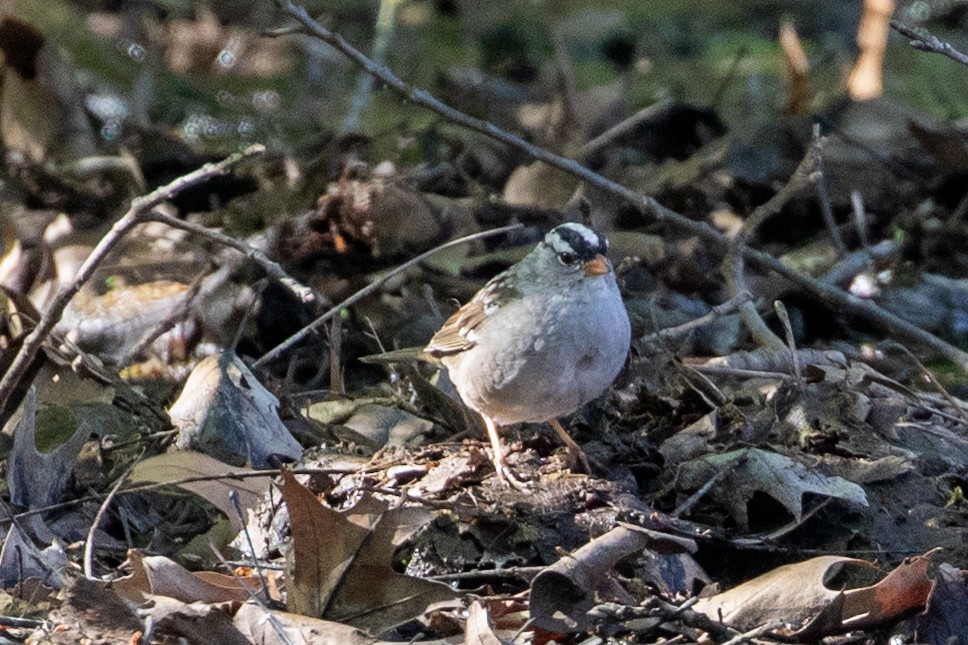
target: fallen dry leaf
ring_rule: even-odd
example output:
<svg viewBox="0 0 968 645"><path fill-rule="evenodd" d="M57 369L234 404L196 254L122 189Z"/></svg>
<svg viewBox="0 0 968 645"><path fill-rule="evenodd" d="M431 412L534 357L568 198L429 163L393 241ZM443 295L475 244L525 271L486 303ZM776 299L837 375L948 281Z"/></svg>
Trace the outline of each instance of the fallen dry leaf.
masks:
<svg viewBox="0 0 968 645"><path fill-rule="evenodd" d="M965 585L965 573L947 563L939 565L935 582L924 613L915 618L915 635L917 642L935 645L946 645L956 638L963 643L968 641L968 592Z"/></svg>
<svg viewBox="0 0 968 645"><path fill-rule="evenodd" d="M898 621L926 603L932 584L926 575L930 553L904 562L875 585L843 591L828 588L824 583L844 565L875 566L865 561L838 556L824 556L780 567L725 592L698 601L693 609L738 629L751 629L773 619L779 619L801 641L815 640L825 636L854 630L879 628Z"/></svg>
<svg viewBox="0 0 968 645"><path fill-rule="evenodd" d="M396 573L390 566L394 548L430 520L430 515L420 508L399 508L387 511L385 505L368 498L347 513L340 513L324 506L288 472L283 471L282 494L290 515L292 530L292 547L288 556L289 606L295 612L342 622L378 633L421 612L432 603L454 598L456 594L447 585Z"/></svg>
<svg viewBox="0 0 968 645"><path fill-rule="evenodd" d="M43 638L35 642L74 645L81 642L102 643L129 643L143 630L144 625L126 603L115 593L103 585L82 577L75 579L70 586L61 592L63 600L50 614L50 627L44 629Z"/></svg>
<svg viewBox="0 0 968 645"><path fill-rule="evenodd" d="M278 414L279 401L258 380L233 351L226 351L219 355L207 357L198 364L187 380L180 395L168 412L172 422L180 431L176 444L182 449L196 448L220 458L241 460L259 469L274 465L272 460L296 461L302 453L301 447L281 421Z"/></svg>
<svg viewBox="0 0 968 645"><path fill-rule="evenodd" d="M197 602L212 603L249 600L251 593L261 590L261 585L257 579L252 577L244 578L213 572L203 572L193 573L168 558L161 556L145 556L136 550L129 550L128 561L132 570L132 575L116 580L113 585L117 594L140 605L148 595L169 597L187 603Z"/></svg>
<svg viewBox="0 0 968 645"><path fill-rule="evenodd" d="M235 467L199 453L187 451L162 454L139 462L130 475L130 480L135 483L144 482L173 483L190 477L212 477L210 480L179 483L175 485L191 492L213 504L227 516L233 528L237 531L241 530L243 522L230 499L231 492L237 494L243 509L255 508L272 482L271 476L234 479L230 476L235 472L246 470Z"/></svg>
<svg viewBox="0 0 968 645"><path fill-rule="evenodd" d="M803 494L810 493L847 500L867 507L867 500L863 488L842 478L826 476L809 470L803 465L783 455L755 448L746 448L725 453L710 455L689 461L680 466L677 482L677 486L685 490L697 490L713 477L722 473L722 478L709 493L727 507L742 531L748 530L747 504L756 492L761 492L779 501L800 523L803 513Z"/></svg>
<svg viewBox="0 0 968 645"><path fill-rule="evenodd" d="M25 400L23 415L14 432L14 446L9 458L7 480L12 503L27 509L41 508L59 501L66 488L79 453L91 430L81 423L68 440L49 453L40 453L36 447L36 389L31 387Z"/></svg>

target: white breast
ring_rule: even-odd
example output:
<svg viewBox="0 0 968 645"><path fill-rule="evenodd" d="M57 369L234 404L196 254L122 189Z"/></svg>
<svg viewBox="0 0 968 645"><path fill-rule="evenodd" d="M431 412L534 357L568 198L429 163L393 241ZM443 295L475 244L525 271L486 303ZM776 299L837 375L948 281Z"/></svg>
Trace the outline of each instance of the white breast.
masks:
<svg viewBox="0 0 968 645"><path fill-rule="evenodd" d="M581 282L579 291L548 298L528 298L509 305L480 329L478 343L473 349L443 360L465 404L502 425L524 422L538 422L570 413L597 396L612 382L624 363L630 343L630 324L612 273L599 279Z"/></svg>

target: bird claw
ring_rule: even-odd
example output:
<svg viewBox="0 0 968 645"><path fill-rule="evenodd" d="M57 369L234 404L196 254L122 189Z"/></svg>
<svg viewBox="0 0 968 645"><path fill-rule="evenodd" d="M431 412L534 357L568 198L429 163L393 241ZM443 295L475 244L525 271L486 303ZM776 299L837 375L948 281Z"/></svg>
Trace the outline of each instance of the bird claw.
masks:
<svg viewBox="0 0 968 645"><path fill-rule="evenodd" d="M528 483L520 480L515 476L503 458L503 454L499 454L493 461L495 468L495 474L500 484L519 491L524 491L528 490Z"/></svg>

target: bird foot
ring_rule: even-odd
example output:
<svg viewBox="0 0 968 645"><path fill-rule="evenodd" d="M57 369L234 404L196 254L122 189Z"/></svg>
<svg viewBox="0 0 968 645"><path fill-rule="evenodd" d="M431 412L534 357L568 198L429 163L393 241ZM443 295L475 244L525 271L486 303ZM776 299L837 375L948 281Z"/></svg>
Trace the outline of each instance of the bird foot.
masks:
<svg viewBox="0 0 968 645"><path fill-rule="evenodd" d="M503 454L498 454L493 460L495 470L495 474L500 484L522 492L528 490L528 483L518 479L507 465Z"/></svg>

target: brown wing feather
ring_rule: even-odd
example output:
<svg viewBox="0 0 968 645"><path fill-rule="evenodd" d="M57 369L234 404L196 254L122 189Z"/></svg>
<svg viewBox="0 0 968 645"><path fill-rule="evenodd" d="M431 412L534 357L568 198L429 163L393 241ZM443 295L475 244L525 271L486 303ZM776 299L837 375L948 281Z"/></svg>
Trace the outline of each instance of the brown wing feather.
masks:
<svg viewBox="0 0 968 645"><path fill-rule="evenodd" d="M457 353L468 350L476 344L468 338L469 332L476 328L485 318L485 300L476 296L449 317L438 332L433 336L424 351L429 354L438 357Z"/></svg>
<svg viewBox="0 0 968 645"><path fill-rule="evenodd" d="M520 297L520 293L508 276L508 272L504 272L491 279L473 298L447 319L441 328L432 338L424 351L431 356L439 357L456 354L474 347L476 343L473 332L478 329L485 319L504 304L512 300Z"/></svg>

